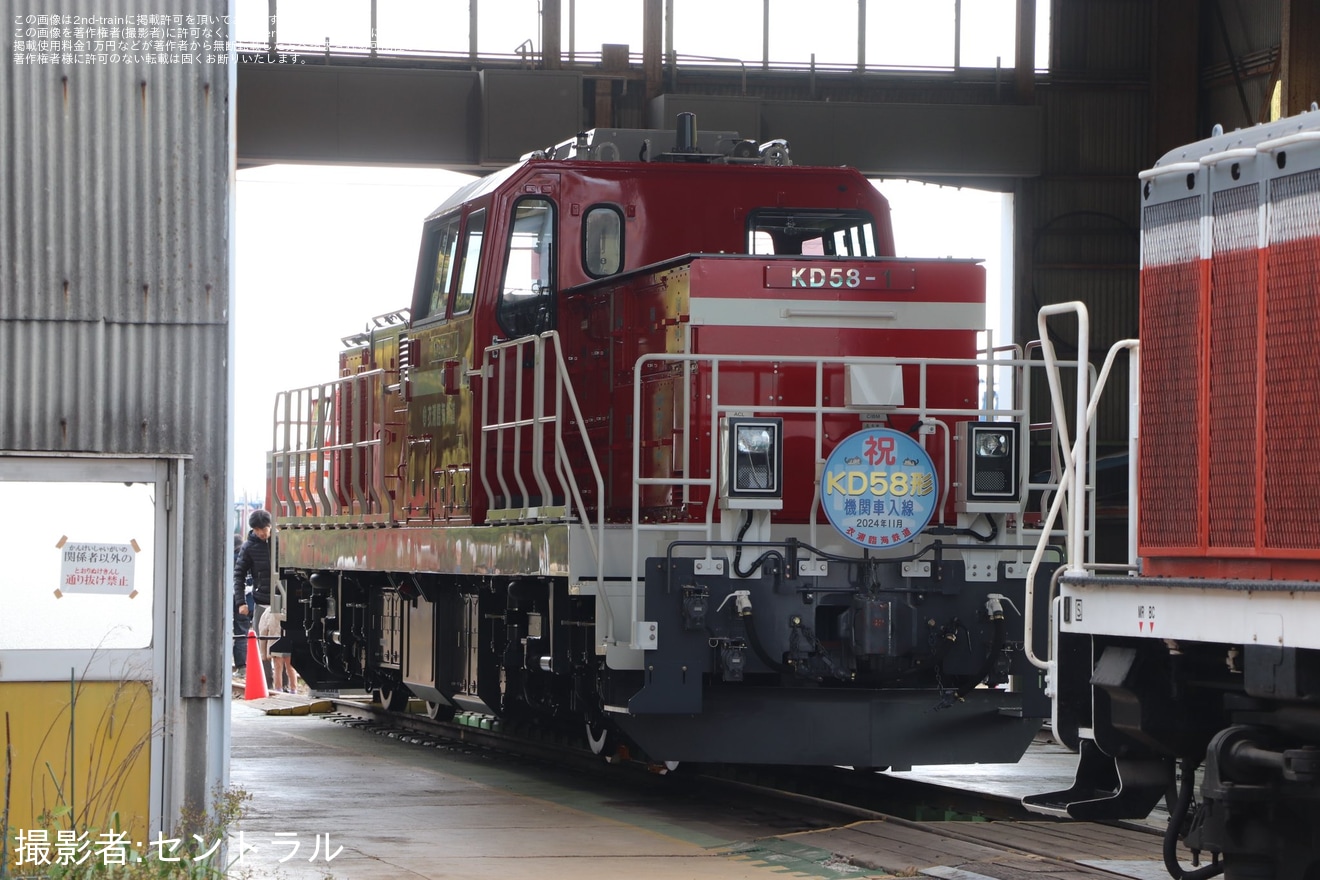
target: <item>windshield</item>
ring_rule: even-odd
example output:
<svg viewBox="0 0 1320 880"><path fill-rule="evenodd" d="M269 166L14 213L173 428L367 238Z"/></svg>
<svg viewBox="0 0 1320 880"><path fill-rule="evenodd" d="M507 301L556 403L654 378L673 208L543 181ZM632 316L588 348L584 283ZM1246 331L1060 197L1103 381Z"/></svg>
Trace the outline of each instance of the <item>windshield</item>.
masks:
<svg viewBox="0 0 1320 880"><path fill-rule="evenodd" d="M792 209L763 209L750 212L748 223L748 254L832 255L845 256L876 256L874 221L868 213L859 211Z"/></svg>

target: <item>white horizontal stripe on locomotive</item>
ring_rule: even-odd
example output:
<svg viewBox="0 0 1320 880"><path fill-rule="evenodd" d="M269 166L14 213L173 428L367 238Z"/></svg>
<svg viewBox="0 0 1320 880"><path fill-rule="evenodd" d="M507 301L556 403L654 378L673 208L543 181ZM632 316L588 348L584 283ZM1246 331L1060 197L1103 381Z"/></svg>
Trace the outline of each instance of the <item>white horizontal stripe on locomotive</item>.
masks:
<svg viewBox="0 0 1320 880"><path fill-rule="evenodd" d="M1193 586L1076 585L1063 582L1060 593L1064 607L1058 610L1060 630L1068 633L1238 644L1255 644L1320 650L1320 590L1254 590Z"/></svg>
<svg viewBox="0 0 1320 880"><path fill-rule="evenodd" d="M979 331L985 329L985 307L983 303L960 302L846 301L842 302L772 298L764 299L693 297L690 302L690 321L693 325L775 327L843 327L909 330L966 330Z"/></svg>

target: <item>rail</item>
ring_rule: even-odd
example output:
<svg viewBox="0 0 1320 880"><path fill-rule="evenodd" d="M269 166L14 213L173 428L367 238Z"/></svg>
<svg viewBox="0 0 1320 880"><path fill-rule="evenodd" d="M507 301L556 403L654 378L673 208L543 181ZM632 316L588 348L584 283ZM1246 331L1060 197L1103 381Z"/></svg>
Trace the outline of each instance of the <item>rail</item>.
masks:
<svg viewBox="0 0 1320 880"><path fill-rule="evenodd" d="M384 440L376 426L389 423L386 370L370 370L327 383L277 393L274 406L274 430L270 456L269 491L277 521L300 520L308 524L336 524L359 520L375 524L391 523L395 518L395 499L385 483Z"/></svg>
<svg viewBox="0 0 1320 880"><path fill-rule="evenodd" d="M487 521L572 521L576 516L587 528L588 542L596 564L598 586L603 584L604 481L564 359L559 333L551 332L494 343L484 350L480 375L491 380L481 383L481 433L494 439L494 456L488 455L479 475L489 503ZM596 520L594 527L587 522L588 508L571 463L564 436L564 416L571 413L595 484ZM545 469L547 438L553 441L553 473L558 485L553 485ZM529 389L523 381L525 358L530 353L533 372ZM522 467L524 435L529 439L530 474ZM547 383L553 379L553 399L547 407ZM553 353L553 374L547 375L547 353ZM507 440L511 456L504 455ZM489 472L494 471L494 487ZM494 504L501 497L504 505Z"/></svg>
<svg viewBox="0 0 1320 880"><path fill-rule="evenodd" d="M1052 655L1042 660L1034 652L1035 616L1035 578L1043 558L1050 533L1066 499L1071 499L1065 526L1067 561L1066 575L1085 573L1088 566L1078 548L1086 532L1086 506L1079 499L1084 499L1088 466L1087 452L1093 448L1090 430L1110 373L1119 353L1127 350L1132 359L1129 381L1132 427L1129 434L1129 566L1135 566L1135 538L1132 525L1136 520L1136 495L1133 487L1138 431L1136 403L1139 391L1139 342L1134 339L1119 340L1111 347L1092 389L1088 385L1088 371L1077 370L1076 409L1074 420L1076 438L1071 443L1057 355L1047 331L1048 318L1073 313L1078 321L1078 363L1085 363L1089 357L1089 314L1084 303L1074 301L1043 307L1038 314L1038 327L1052 407L1052 421L1060 439L1058 446L1064 450L1060 485L1041 527L1041 535L1028 568L1024 606L1025 655L1032 664L1046 673L1046 694L1053 697L1057 661ZM1052 620L1047 622L1050 644L1054 645L1054 625Z"/></svg>
<svg viewBox="0 0 1320 880"><path fill-rule="evenodd" d="M761 416L799 414L815 418L814 465L817 475L824 464L824 418L830 414L852 415L881 410L887 415L914 415L922 425L919 443L925 448L927 435L942 431L944 480L938 511L943 524L952 474L950 463L953 441L947 418L1012 419L1029 427L1026 404L952 408L927 405L928 369L939 366L973 366L989 371L1007 367L1013 371L1013 388L1025 393L1009 396L1016 401L1029 401L1029 372L1045 365L1020 356L1008 359L997 356L1005 351L1017 353L1012 347L991 348L978 358L882 358L673 354L645 354L634 364L633 425L642 425L643 390L647 364L682 364L684 413L675 419L688 428L682 434L681 459L691 463L691 436L704 430L710 438L710 473L701 476L655 477L641 475L641 431L634 431L632 447L630 614L630 647L638 647L637 628L641 620L638 610L641 563L641 534L646 531L691 531L710 546L716 543L714 510L718 501L719 426L721 419L731 414ZM918 400L915 406L861 407L825 403L825 370L844 370L847 365L912 367L917 370ZM767 372L792 363L815 368L814 401L808 405L758 404L721 398L720 365L761 365ZM666 485L682 492L685 504L691 501L690 489L701 486L707 493L704 522L644 523L641 518L642 487ZM709 373L709 424L696 426L687 404L693 399L693 375L703 369ZM818 546L820 491L817 479L808 525L810 545ZM1027 475L1028 449L1022 443L1019 474ZM1058 362L1050 351L1052 365L1076 367L1078 362ZM1051 536L1048 526L1041 534L1042 547ZM1088 370L1082 369L1082 383L1088 382ZM1054 484L1031 484L1048 489ZM1026 530L1018 529L1019 540ZM1031 546L1022 544L1024 554Z"/></svg>

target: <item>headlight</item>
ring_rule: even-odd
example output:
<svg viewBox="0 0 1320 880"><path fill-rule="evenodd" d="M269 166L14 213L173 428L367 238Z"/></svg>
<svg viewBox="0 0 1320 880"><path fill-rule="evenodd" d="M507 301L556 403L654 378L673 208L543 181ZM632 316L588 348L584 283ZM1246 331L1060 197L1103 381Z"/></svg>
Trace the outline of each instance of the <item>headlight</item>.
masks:
<svg viewBox="0 0 1320 880"><path fill-rule="evenodd" d="M1011 512L1018 510L1021 488L1018 470L1021 445L1021 427L1017 422L999 421L970 421L959 423L957 430L959 446L956 509L961 513Z"/></svg>
<svg viewBox="0 0 1320 880"><path fill-rule="evenodd" d="M750 455L765 455L771 451L772 445L771 433L766 427L755 425L739 425L737 429L737 446L738 452Z"/></svg>
<svg viewBox="0 0 1320 880"><path fill-rule="evenodd" d="M721 500L725 508L755 508L780 509L782 496L782 447L783 421L776 418L728 417L722 426L723 470L721 477Z"/></svg>
<svg viewBox="0 0 1320 880"><path fill-rule="evenodd" d="M1004 457L1010 453L1010 446L1007 434L991 431L981 431L976 433L976 447L975 454L979 457Z"/></svg>

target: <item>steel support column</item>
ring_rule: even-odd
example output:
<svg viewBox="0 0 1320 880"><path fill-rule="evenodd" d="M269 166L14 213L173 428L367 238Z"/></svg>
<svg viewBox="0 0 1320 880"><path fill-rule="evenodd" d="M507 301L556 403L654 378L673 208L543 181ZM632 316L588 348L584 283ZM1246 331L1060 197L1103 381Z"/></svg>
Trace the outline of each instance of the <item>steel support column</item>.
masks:
<svg viewBox="0 0 1320 880"><path fill-rule="evenodd" d="M1017 0L1016 9L1015 50L1015 80L1016 102L1022 104L1034 104L1035 66L1035 38L1036 0Z"/></svg>
<svg viewBox="0 0 1320 880"><path fill-rule="evenodd" d="M551 70L557 70L561 68L562 38L561 0L542 0L542 60L544 69Z"/></svg>
<svg viewBox="0 0 1320 880"><path fill-rule="evenodd" d="M643 70L645 78L646 99L648 102L663 92L662 69L662 38L664 31L664 7L663 0L644 0L643 13Z"/></svg>
<svg viewBox="0 0 1320 880"><path fill-rule="evenodd" d="M1282 116L1289 116L1308 110L1312 102L1320 101L1320 59L1314 49L1320 43L1320 4L1313 0L1283 0L1281 44Z"/></svg>
<svg viewBox="0 0 1320 880"><path fill-rule="evenodd" d="M1198 51L1199 41L1187 36L1200 33L1200 3L1196 0L1163 0L1152 5L1153 33L1150 114L1147 166L1171 148L1195 140L1197 129Z"/></svg>

